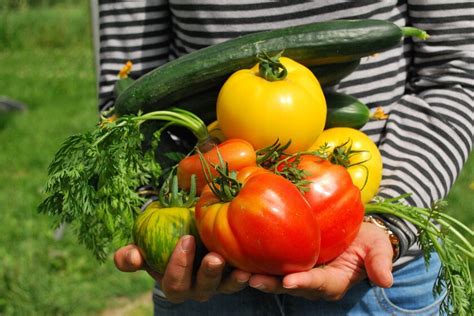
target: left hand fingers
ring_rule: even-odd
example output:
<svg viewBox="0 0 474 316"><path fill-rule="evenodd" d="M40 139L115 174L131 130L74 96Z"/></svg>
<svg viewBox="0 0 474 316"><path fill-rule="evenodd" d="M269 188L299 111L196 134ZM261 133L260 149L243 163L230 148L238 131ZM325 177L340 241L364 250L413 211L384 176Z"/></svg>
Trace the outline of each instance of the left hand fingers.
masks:
<svg viewBox="0 0 474 316"><path fill-rule="evenodd" d="M323 299L332 301L341 299L354 281L344 275L339 274L337 270L329 266L319 268L315 268L306 272L296 273L285 276L282 282L282 287L287 290L288 294L300 296L310 299Z"/></svg>
<svg viewBox="0 0 474 316"><path fill-rule="evenodd" d="M249 281L249 286L257 289L263 292L275 294L280 294L285 293L291 295L303 297L309 299L317 299L336 300L342 298L346 290L349 286L349 282L342 280L328 282L334 276L331 272L322 271L324 268L317 268L306 272L296 273L288 275L283 278L265 275L252 275Z"/></svg>
<svg viewBox="0 0 474 316"><path fill-rule="evenodd" d="M268 293L279 294L289 292L283 288L282 283L282 279L274 276L266 275L255 274L250 277L249 282L249 286L264 292Z"/></svg>
<svg viewBox="0 0 474 316"><path fill-rule="evenodd" d="M364 260L365 269L370 280L376 285L385 288L391 287L393 283L392 266L393 250L389 240L387 237L382 235L382 237L374 240L373 245L368 251ZM378 227L374 227L375 229L379 229Z"/></svg>

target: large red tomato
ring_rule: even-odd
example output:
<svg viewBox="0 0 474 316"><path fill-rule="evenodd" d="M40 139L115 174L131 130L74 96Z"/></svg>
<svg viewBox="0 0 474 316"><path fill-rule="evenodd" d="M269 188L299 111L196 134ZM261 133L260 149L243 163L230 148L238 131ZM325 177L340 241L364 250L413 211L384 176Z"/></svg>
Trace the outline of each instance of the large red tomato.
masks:
<svg viewBox="0 0 474 316"><path fill-rule="evenodd" d="M359 230L363 220L364 212L360 191L352 182L351 177L347 170L341 166L333 164L328 161L313 155L300 155L297 165L297 168L304 171L304 177L306 189L304 195L306 199L311 206L317 218L321 231L321 247L318 264L326 263L343 253L348 246L353 242ZM280 165L280 171L284 165Z"/></svg>
<svg viewBox="0 0 474 316"><path fill-rule="evenodd" d="M239 269L253 273L260 273L276 275L284 275L290 273L304 271L311 269L317 261L320 244L320 232L318 223L310 206L294 184L285 178L258 167L243 168L236 177L243 184L237 195L228 202L224 202L206 186L195 208L196 224L202 240L208 250L216 252L223 256L230 264Z"/></svg>
<svg viewBox="0 0 474 316"><path fill-rule="evenodd" d="M218 145L209 151L203 154L204 159L211 165L215 165L219 163L219 153L224 161L228 163L228 168L233 171L236 171L248 166L256 166L256 153L252 145L245 140L237 139L229 139ZM180 187L186 190L189 190L191 182L191 176L196 174L196 187L198 195L207 183L198 153L185 158L179 162L177 169L178 180ZM213 175L217 175L215 169L211 167L210 169Z"/></svg>

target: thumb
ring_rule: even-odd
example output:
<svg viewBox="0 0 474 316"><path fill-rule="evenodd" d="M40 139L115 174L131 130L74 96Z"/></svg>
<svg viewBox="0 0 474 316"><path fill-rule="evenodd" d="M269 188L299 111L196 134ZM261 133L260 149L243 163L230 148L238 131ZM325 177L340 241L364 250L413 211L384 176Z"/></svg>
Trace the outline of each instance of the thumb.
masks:
<svg viewBox="0 0 474 316"><path fill-rule="evenodd" d="M133 272L144 268L144 261L137 247L137 246L130 244L119 249L115 252L114 257L114 261L116 266L120 271L127 272Z"/></svg>
<svg viewBox="0 0 474 316"><path fill-rule="evenodd" d="M366 271L369 279L376 285L383 288L387 288L391 287L393 283L392 266L393 250L389 240L388 239L384 232L385 236L381 236L382 238L376 240L368 250L364 262Z"/></svg>

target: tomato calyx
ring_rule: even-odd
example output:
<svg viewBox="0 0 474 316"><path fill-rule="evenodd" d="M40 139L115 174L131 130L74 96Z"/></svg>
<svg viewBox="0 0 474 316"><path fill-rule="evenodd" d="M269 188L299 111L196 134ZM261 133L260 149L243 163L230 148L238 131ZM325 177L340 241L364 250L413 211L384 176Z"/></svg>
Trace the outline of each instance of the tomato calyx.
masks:
<svg viewBox="0 0 474 316"><path fill-rule="evenodd" d="M159 201L162 207L170 208L174 207L187 208L191 208L195 204L197 200L196 191L196 179L195 175L191 175L191 184L189 192L184 190L180 190L178 184L178 176L171 172L161 187L158 196Z"/></svg>
<svg viewBox="0 0 474 316"><path fill-rule="evenodd" d="M218 149L217 153L219 161L218 164L211 164L207 161L199 150L198 151L200 160L204 173L206 180L211 191L223 202L228 202L232 200L237 196L240 191L242 187L242 183L237 180L237 172L230 170L227 162L224 161ZM214 168L217 172L219 176L213 176L210 168Z"/></svg>
<svg viewBox="0 0 474 316"><path fill-rule="evenodd" d="M282 51L274 56L270 56L265 52L261 52L256 56L259 61L259 76L263 78L268 81L277 81L284 80L287 76L288 72L285 66L281 63L279 59L284 51Z"/></svg>
<svg viewBox="0 0 474 316"><path fill-rule="evenodd" d="M351 159L352 157L361 153L371 153L366 150L356 150L352 149L352 140L349 138L348 140L341 144L337 146L336 145L331 153L330 149L331 147L326 143L320 147L317 151L319 156L325 159L330 161L331 163L345 167L346 169L357 165L361 165L370 160L370 158L356 163L351 163Z"/></svg>
<svg viewBox="0 0 474 316"><path fill-rule="evenodd" d="M341 144L335 147L333 151L329 153L330 146L326 143L317 150L321 153L321 157L322 157L328 160L333 164L340 165L347 169L356 166L360 166L366 170L365 174L366 174L364 183L360 189L361 190L366 186L369 176L370 170L363 164L371 159L369 150L354 150L352 147L352 139L348 138L348 140ZM368 153L370 157L364 160L355 163L351 163L351 158L362 153Z"/></svg>
<svg viewBox="0 0 474 316"><path fill-rule="evenodd" d="M302 194L303 194L309 190L308 186L310 183L310 181L306 180L308 173L298 167L300 164L302 155L307 153L297 153L287 157L275 164L273 168L275 173L282 176L287 179L295 185Z"/></svg>
<svg viewBox="0 0 474 316"><path fill-rule="evenodd" d="M256 158L257 165L263 168L269 169L273 168L278 161L281 161L282 157L289 155L284 151L292 144L290 139L285 145L281 145L278 138L273 144L264 148L257 150L256 152L257 160Z"/></svg>

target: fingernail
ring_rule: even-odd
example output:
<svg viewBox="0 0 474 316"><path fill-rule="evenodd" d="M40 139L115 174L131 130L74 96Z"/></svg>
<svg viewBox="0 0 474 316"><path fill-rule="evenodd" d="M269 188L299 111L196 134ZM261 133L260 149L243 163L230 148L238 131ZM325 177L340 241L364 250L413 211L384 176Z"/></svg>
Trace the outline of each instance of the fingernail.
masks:
<svg viewBox="0 0 474 316"><path fill-rule="evenodd" d="M209 271L213 271L220 267L221 266L223 262L218 258L210 258L208 262L208 263L207 267Z"/></svg>
<svg viewBox="0 0 474 316"><path fill-rule="evenodd" d="M193 237L191 236L187 236L182 239L180 245L183 252L188 252L192 250L193 244Z"/></svg>
<svg viewBox="0 0 474 316"><path fill-rule="evenodd" d="M393 286L394 279L393 278L393 274L390 273L390 281L388 286L386 287L389 288Z"/></svg>
<svg viewBox="0 0 474 316"><path fill-rule="evenodd" d="M283 287L287 289L293 289L297 288L297 285L295 284L291 284L287 285L283 284Z"/></svg>
<svg viewBox="0 0 474 316"><path fill-rule="evenodd" d="M133 266L131 267L138 268L140 264L140 255L138 252L138 251L133 250L129 250L127 253L127 262Z"/></svg>
<svg viewBox="0 0 474 316"><path fill-rule="evenodd" d="M249 279L247 278L237 278L237 279L236 281L240 284L245 284L247 283Z"/></svg>
<svg viewBox="0 0 474 316"><path fill-rule="evenodd" d="M265 290L266 286L261 283L257 283L259 284L251 285L250 285L251 287L261 290Z"/></svg>

